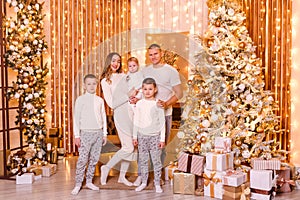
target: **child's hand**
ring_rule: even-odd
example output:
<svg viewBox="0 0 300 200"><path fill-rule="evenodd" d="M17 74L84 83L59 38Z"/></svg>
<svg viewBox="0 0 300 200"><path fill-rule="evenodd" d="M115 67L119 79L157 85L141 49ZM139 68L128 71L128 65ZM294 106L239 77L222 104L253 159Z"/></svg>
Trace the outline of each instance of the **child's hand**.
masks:
<svg viewBox="0 0 300 200"><path fill-rule="evenodd" d="M138 145L138 140L137 139L133 139L133 145L136 146Z"/></svg>
<svg viewBox="0 0 300 200"><path fill-rule="evenodd" d="M102 146L105 146L107 142L107 137L105 137L107 136L103 137L102 142L103 140Z"/></svg>
<svg viewBox="0 0 300 200"><path fill-rule="evenodd" d="M140 99L139 99L135 97L131 97L129 101L131 105L132 104L136 104Z"/></svg>
<svg viewBox="0 0 300 200"><path fill-rule="evenodd" d="M160 142L159 144L159 148L161 148L161 149L165 147L165 142Z"/></svg>
<svg viewBox="0 0 300 200"><path fill-rule="evenodd" d="M81 141L80 138L75 138L75 144L79 149Z"/></svg>

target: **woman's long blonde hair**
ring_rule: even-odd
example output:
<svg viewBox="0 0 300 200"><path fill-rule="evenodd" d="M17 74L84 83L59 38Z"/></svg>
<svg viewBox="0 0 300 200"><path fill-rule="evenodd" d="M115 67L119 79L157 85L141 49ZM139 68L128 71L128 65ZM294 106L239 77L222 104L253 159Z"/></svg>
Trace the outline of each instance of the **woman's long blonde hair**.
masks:
<svg viewBox="0 0 300 200"><path fill-rule="evenodd" d="M102 74L101 75L100 79L106 78L106 80L109 84L111 83L111 79L110 79L112 74L112 70L110 66L112 59L113 56L115 55L119 56L120 60L121 58L120 54L119 54L116 52L112 52L108 54L106 58L105 63ZM122 61L120 64L119 70L118 68L117 73L121 73L122 71Z"/></svg>

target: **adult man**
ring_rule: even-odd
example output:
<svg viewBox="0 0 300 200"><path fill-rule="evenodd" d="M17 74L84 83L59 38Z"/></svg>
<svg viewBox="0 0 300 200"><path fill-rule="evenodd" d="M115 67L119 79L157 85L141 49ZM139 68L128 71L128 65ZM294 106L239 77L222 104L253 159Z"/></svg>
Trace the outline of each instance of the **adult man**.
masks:
<svg viewBox="0 0 300 200"><path fill-rule="evenodd" d="M166 135L165 139L166 145L170 134L172 122L172 107L183 95L180 78L178 71L170 65L162 63L162 57L163 53L160 46L157 44L151 44L148 49L148 55L150 60L152 64L151 64L141 70L145 78L152 78L157 82L158 91L155 98L159 100L157 104L165 109L166 127ZM166 153L163 149L162 156L162 164L164 164Z"/></svg>

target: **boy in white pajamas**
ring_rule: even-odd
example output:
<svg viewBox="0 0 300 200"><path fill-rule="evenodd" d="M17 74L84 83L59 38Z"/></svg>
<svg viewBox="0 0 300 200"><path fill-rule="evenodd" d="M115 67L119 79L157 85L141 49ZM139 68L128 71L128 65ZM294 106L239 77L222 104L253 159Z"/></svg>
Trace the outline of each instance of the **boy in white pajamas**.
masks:
<svg viewBox="0 0 300 200"><path fill-rule="evenodd" d="M165 142L165 116L164 109L157 106L157 101L154 95L157 93L157 89L155 80L151 78L145 78L142 85L142 90L144 98L137 102L134 114L133 145L138 145L139 161L142 183L142 184L134 190L138 192L143 190L147 186L148 176L148 168L149 154L150 154L152 161L154 169L154 179L155 189L157 193L162 193L163 191L160 185L161 171L162 167L161 158L161 149L164 148Z"/></svg>
<svg viewBox="0 0 300 200"><path fill-rule="evenodd" d="M95 167L99 159L101 151L102 145L105 145L107 141L107 125L105 109L104 104L104 100L100 97L96 95L96 90L98 83L96 76L92 74L89 74L84 77L84 86L86 93L82 95L77 98L75 103L74 118L74 125L75 145L78 146L79 155L76 167L75 187L70 194L77 195L81 188L87 163L88 167L86 173L86 187L97 192L100 189L91 182L94 176Z"/></svg>

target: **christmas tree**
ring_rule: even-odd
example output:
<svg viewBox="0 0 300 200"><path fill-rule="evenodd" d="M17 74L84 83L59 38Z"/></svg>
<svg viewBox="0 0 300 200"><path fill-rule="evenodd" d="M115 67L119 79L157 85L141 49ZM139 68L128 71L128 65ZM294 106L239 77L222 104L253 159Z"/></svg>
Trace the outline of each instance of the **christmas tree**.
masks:
<svg viewBox="0 0 300 200"><path fill-rule="evenodd" d="M274 113L276 105L270 91L264 90L264 84L262 72L261 60L256 56L255 47L249 35L244 22L245 16L240 7L239 2L235 0L227 1L210 1L206 2L210 9L208 29L202 38L199 37L203 48L196 56L197 62L195 66L192 70L193 74L193 78L188 82L188 94L185 100L185 104L182 116L182 125L178 133L178 137L182 139L178 151L182 151L204 155L214 148L214 139L218 136L228 137L232 138L232 149L235 153L235 163L237 167L242 163L249 164L251 158L256 157L267 159L274 157L284 158L285 151L279 150L279 143L272 140L268 141L266 137L279 132L279 119Z"/></svg>
<svg viewBox="0 0 300 200"><path fill-rule="evenodd" d="M45 116L46 110L45 111L46 103L45 105L46 90L45 85L47 84L45 79L49 69L45 66L41 64L42 54L46 51L47 47L45 40L45 36L43 32L43 20L44 16L42 12L43 2L42 4L35 0L6 0L13 9L16 14L16 18L6 18L4 25L6 32L6 47L5 60L6 66L11 68L18 73L17 74L16 81L13 81L13 87L8 89L7 94L9 99L15 98L19 101L21 108L17 117L16 124L20 124L21 130L26 137L26 142L32 146L36 153L37 158L42 159L45 154L45 146L44 141L46 134Z"/></svg>

